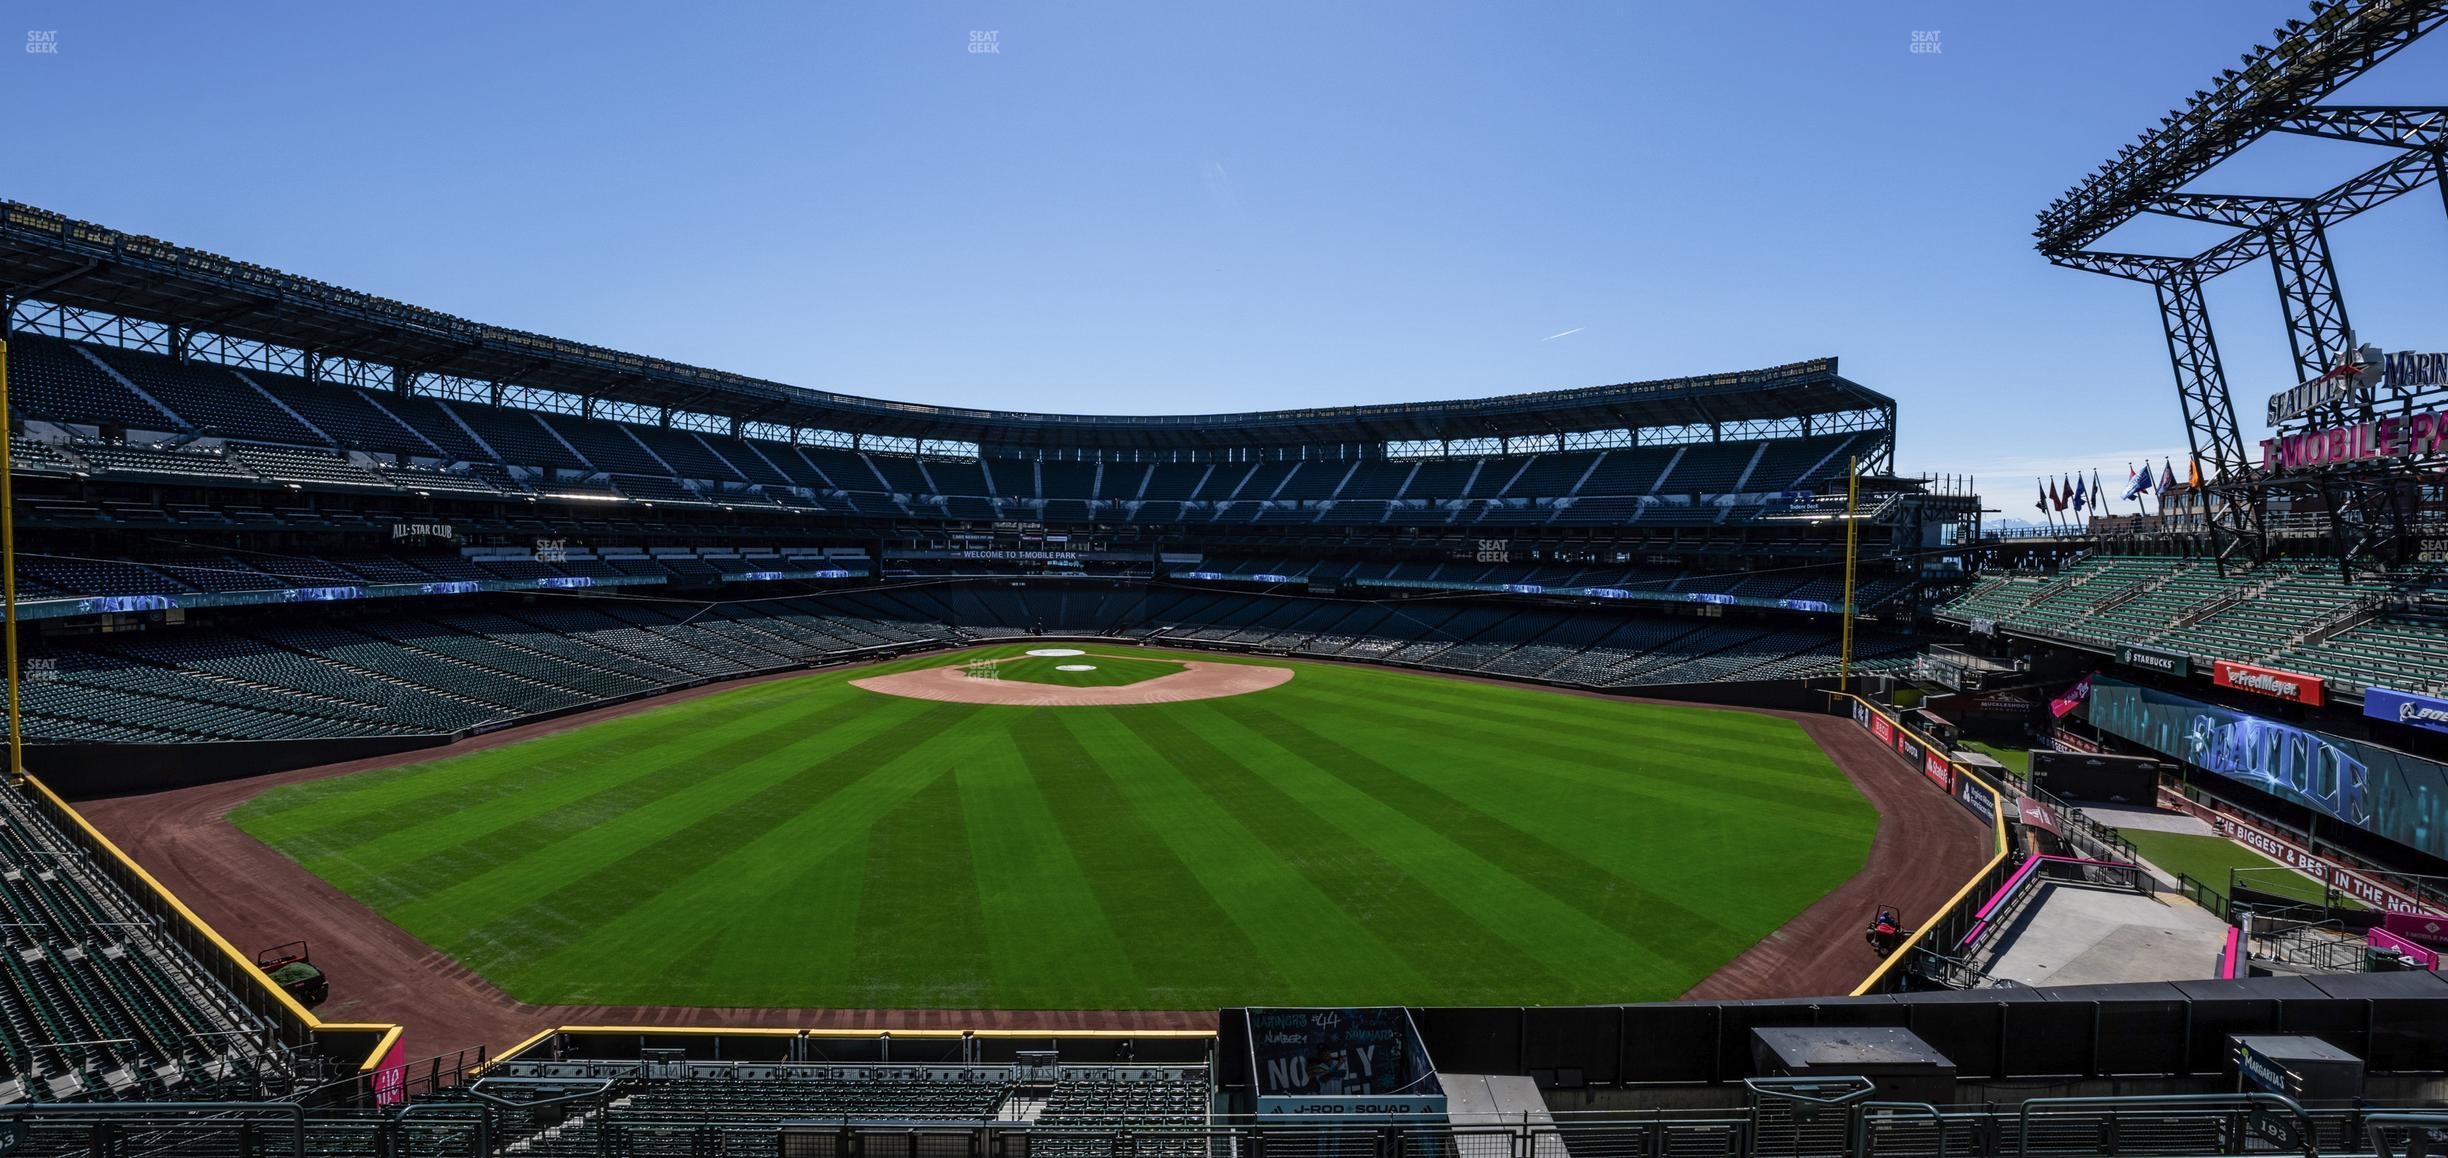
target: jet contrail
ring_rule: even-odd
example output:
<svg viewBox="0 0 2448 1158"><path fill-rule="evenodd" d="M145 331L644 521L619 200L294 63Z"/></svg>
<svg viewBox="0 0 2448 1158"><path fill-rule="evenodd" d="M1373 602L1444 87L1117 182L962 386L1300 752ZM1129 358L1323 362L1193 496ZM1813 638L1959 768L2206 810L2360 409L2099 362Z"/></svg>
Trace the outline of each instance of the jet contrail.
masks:
<svg viewBox="0 0 2448 1158"><path fill-rule="evenodd" d="M1542 342L1551 341L1580 332L1586 327L1576 327L1559 333L1551 335L1545 338L1541 339Z"/></svg>

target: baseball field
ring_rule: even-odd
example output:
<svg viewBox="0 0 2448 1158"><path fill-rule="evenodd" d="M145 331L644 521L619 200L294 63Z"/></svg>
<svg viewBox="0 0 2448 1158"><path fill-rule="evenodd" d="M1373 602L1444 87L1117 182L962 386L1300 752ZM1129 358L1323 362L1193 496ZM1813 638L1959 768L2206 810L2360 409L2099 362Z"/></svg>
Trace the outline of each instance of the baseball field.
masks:
<svg viewBox="0 0 2448 1158"><path fill-rule="evenodd" d="M1197 1009L1244 1003L1556 1004L1663 999L1680 994L1863 868L1877 815L1797 724L1757 713L1637 704L1377 669L1094 645L1092 655L1054 659L1002 646L759 683L458 757L275 787L232 814L243 829L526 1002L754 1007L1081 1009ZM1134 687L1179 689L1241 663L1288 669L1291 679L1244 694L1132 705L1041 707L953 702L873 691L852 683L897 674L928 688L976 679L1125 696Z"/></svg>

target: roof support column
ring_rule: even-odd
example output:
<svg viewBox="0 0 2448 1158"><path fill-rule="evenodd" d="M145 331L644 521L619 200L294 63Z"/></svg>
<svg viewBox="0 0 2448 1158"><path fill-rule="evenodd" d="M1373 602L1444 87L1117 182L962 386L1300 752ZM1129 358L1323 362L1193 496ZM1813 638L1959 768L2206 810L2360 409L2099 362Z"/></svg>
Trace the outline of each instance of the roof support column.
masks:
<svg viewBox="0 0 2448 1158"><path fill-rule="evenodd" d="M2262 519L2258 494L2251 486L2252 465L2241 438L2202 291L2203 277L2192 269L2177 269L2153 281L2180 396L2191 454L2210 466L2208 482L2217 499L2209 523L2213 555L2223 568L2226 557L2239 548L2255 559L2263 552Z"/></svg>
<svg viewBox="0 0 2448 1158"><path fill-rule="evenodd" d="M2268 226L2270 253L2297 370L2297 382L2309 381L2331 372L2349 352L2351 330L2324 229L2311 213L2281 215Z"/></svg>

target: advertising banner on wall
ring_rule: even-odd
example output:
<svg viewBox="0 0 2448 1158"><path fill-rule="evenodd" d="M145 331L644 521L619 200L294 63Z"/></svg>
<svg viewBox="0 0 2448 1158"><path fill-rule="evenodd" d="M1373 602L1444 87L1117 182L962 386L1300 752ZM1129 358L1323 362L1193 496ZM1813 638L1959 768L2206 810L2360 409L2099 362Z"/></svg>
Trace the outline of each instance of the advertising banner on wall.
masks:
<svg viewBox="0 0 2448 1158"><path fill-rule="evenodd" d="M2367 717L2434 731L2448 732L2448 699L2375 687L2364 692L2363 711Z"/></svg>
<svg viewBox="0 0 2448 1158"><path fill-rule="evenodd" d="M2325 883L2375 909L2386 912L2435 914L2438 906L2362 870L2333 861L2302 846L2290 836L2263 826L2249 818L2208 806L2173 790L2162 790L2161 807L2187 813L2208 822L2218 834L2252 848L2276 862Z"/></svg>
<svg viewBox="0 0 2448 1158"><path fill-rule="evenodd" d="M2065 691L2052 699L2050 708L2053 718L2062 719L2073 711L2086 700L2090 693L2094 676L2087 675Z"/></svg>
<svg viewBox="0 0 2448 1158"><path fill-rule="evenodd" d="M2081 735L2060 729L2052 731L2044 738L2044 742L2057 750L2090 754L2101 754L2105 750L2097 743Z"/></svg>
<svg viewBox="0 0 2448 1158"><path fill-rule="evenodd" d="M1986 823L1993 817L1993 798L1976 777L1964 773L1956 778L1955 795L1958 802Z"/></svg>
<svg viewBox="0 0 2448 1158"><path fill-rule="evenodd" d="M377 1106L389 1106L406 1102L406 1081L407 1061L405 1055L405 1037L395 1037L375 1070L373 1077L373 1090Z"/></svg>
<svg viewBox="0 0 2448 1158"><path fill-rule="evenodd" d="M1297 1117L1307 1120L1443 1116L1447 1102L1409 1010L1397 1007L1251 1009L1247 1011L1252 1073L1261 1117Z"/></svg>
<svg viewBox="0 0 2448 1158"><path fill-rule="evenodd" d="M2120 647L2117 654L2117 662L2121 665L2180 678L2190 675L2191 661L2189 657L2129 645Z"/></svg>
<svg viewBox="0 0 2448 1158"><path fill-rule="evenodd" d="M1934 751L1925 756L1923 764L1924 774L1942 789L1949 787L1952 776L1952 770L1946 760Z"/></svg>
<svg viewBox="0 0 2448 1158"><path fill-rule="evenodd" d="M1929 749L1908 731L1899 730L1895 737L1894 744L1896 751L1908 761L1917 765L1925 759Z"/></svg>
<svg viewBox="0 0 2448 1158"><path fill-rule="evenodd" d="M2242 783L2437 857L2448 856L2448 766L2406 753L2306 729L2172 693L2104 677L2095 683L2090 716L2097 728L2203 770Z"/></svg>
<svg viewBox="0 0 2448 1158"><path fill-rule="evenodd" d="M2325 681L2322 677L2218 659L2214 664L2213 681L2217 685L2311 706L2322 706L2325 702Z"/></svg>

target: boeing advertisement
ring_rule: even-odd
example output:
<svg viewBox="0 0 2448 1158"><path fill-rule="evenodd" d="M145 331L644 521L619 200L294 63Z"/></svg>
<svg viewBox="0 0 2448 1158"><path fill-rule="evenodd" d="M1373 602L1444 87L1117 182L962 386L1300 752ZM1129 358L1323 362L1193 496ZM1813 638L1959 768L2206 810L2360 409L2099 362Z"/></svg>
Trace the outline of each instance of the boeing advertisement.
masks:
<svg viewBox="0 0 2448 1158"><path fill-rule="evenodd" d="M2448 699L2372 686L2365 693L2363 701L2364 714L2372 718L2433 731L2448 732Z"/></svg>
<svg viewBox="0 0 2448 1158"><path fill-rule="evenodd" d="M2089 705L2091 722L2104 731L2435 856L2448 856L2448 765L2104 676L2094 679Z"/></svg>

